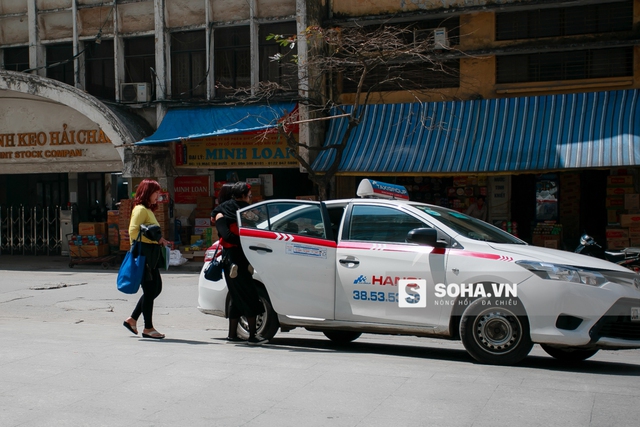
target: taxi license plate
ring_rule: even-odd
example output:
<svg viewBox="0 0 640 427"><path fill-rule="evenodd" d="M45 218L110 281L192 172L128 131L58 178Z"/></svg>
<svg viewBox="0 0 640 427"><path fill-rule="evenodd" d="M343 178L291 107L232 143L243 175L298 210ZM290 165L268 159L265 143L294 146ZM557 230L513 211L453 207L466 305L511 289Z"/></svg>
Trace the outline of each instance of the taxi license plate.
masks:
<svg viewBox="0 0 640 427"><path fill-rule="evenodd" d="M640 307L632 307L631 310L631 314L630 316L632 321L640 322Z"/></svg>

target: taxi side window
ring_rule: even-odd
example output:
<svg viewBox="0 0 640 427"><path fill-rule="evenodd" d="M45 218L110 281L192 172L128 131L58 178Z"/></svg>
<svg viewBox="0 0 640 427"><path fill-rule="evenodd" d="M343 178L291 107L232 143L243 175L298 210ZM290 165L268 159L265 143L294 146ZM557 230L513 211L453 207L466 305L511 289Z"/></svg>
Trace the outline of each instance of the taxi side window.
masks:
<svg viewBox="0 0 640 427"><path fill-rule="evenodd" d="M302 204L294 202L282 202L263 205L242 214L242 226L285 233L307 235L314 237L326 238L320 205ZM250 212L254 215L253 220L245 218L244 214Z"/></svg>
<svg viewBox="0 0 640 427"><path fill-rule="evenodd" d="M430 227L428 225L415 218L408 214L393 208L382 206L375 206L357 205L353 207L349 230L349 240L393 242L404 243L408 232L413 229L418 228Z"/></svg>

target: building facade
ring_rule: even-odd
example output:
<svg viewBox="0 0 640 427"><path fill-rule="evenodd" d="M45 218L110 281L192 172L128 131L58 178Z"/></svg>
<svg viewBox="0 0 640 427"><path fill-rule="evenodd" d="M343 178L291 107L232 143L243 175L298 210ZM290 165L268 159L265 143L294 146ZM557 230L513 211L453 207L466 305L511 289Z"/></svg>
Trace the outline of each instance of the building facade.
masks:
<svg viewBox="0 0 640 427"><path fill-rule="evenodd" d="M430 89L378 92L375 107L368 107L362 125L352 134L336 178L338 196L352 195L360 178L373 176L408 186L414 199L448 206L464 212L480 195L487 196L491 221L536 244L573 250L581 233L588 232L612 249L639 243L635 229L629 230L628 216L638 212L639 124L637 115L639 78L639 1L494 1L331 2L331 15L324 23L329 26L421 24L421 28L445 30L449 47L433 53L454 72L442 77L432 76ZM346 120L334 120L328 130L327 140L334 141L344 135ZM341 97L348 104L355 100L355 88L344 85ZM321 154L315 165L319 169L328 168L329 156Z"/></svg>
<svg viewBox="0 0 640 427"><path fill-rule="evenodd" d="M121 198L130 194L139 178L154 177L173 195L175 178L208 177L209 191L213 195L215 182L262 177L274 185L264 197L293 197L312 193L312 187L277 137L256 142L255 127L234 125L248 117L290 113L293 108L300 115L299 141L316 147L340 134L340 120L307 123L310 113L304 103L292 106L307 95L302 67L310 51L303 36L294 44L299 66L282 66L269 59L290 49L266 39L269 34L302 34L307 27L414 25L423 36L445 35L447 47L435 53L452 73L425 71L418 73L430 90L378 91L372 99L377 109L367 113L370 125L358 127L331 190L333 197L353 196L360 177L378 177L408 185L414 198L463 210L480 195L487 195L493 222L518 224L510 230L533 242L538 222L562 224L566 242L587 230L604 241L607 223L620 224L620 215L634 212L633 195L639 193L635 177L625 186L606 185L609 174L637 175L638 149L623 140L621 151L593 143L607 140L611 127L616 135L639 135L634 114L640 67L638 58L640 1L546 1L457 1L211 0L3 0L0 7L0 206L77 206L80 220L97 220ZM383 125L383 118L409 111L417 105L430 112L436 127L462 119L457 126L439 134L406 128L418 138L400 137L397 128L368 132L379 137L376 141L363 139L361 130ZM383 147L396 152L413 149L422 162L386 164L364 160L387 158L377 153ZM338 101L347 106L355 100L354 86L336 84ZM247 99L253 95L257 111L236 111L241 87ZM565 151L561 157L543 154L559 152L545 132L581 151ZM275 82L279 88L267 103L260 99L260 84ZM589 132L586 123L596 123L603 110L609 114L607 123ZM174 217L185 217L193 206L186 202L182 212L179 205ZM327 164L321 154L315 164L319 170ZM463 154L475 153L472 160L461 160ZM536 135L535 143L521 135Z"/></svg>
<svg viewBox="0 0 640 427"><path fill-rule="evenodd" d="M269 59L282 48L265 38L271 33L295 33L306 26L306 2L293 0L251 0L244 2L225 0L121 0L108 2L89 0L7 0L0 3L0 191L0 216L4 233L3 246L10 246L6 236L12 222L24 221L13 217L23 207L75 208L76 221L105 221L107 209L116 209L120 199L129 197L140 180L147 177L155 178L173 195L174 181L206 183L206 193L213 195L215 183L232 179L257 178L261 173L269 178L276 196L287 197L309 193L311 186L303 179L296 163L277 157L279 142L270 137L261 142L261 150L247 150L258 138L241 132L244 125L237 125L233 136L212 133L220 129L210 129L193 139L188 129L170 142L138 146L138 142L153 135L169 112L189 110L203 120L235 103L234 93L240 88L257 87L261 82L274 81L286 89L272 103L284 102L293 111L297 94L297 71L274 66ZM208 159L207 149L222 148L256 153L256 158L234 162L219 157ZM179 198L185 203L176 203L175 217L190 217L196 193ZM189 141L194 144L188 147L179 141Z"/></svg>

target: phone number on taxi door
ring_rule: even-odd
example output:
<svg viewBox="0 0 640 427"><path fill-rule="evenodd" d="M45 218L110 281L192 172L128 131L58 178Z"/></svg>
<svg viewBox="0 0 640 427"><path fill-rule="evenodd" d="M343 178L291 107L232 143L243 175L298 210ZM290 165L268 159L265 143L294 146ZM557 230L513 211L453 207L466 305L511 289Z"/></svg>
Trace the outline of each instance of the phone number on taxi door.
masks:
<svg viewBox="0 0 640 427"><path fill-rule="evenodd" d="M356 300L366 301L389 302L398 302L398 293L391 292L367 291L362 291L354 290L353 293L353 299Z"/></svg>

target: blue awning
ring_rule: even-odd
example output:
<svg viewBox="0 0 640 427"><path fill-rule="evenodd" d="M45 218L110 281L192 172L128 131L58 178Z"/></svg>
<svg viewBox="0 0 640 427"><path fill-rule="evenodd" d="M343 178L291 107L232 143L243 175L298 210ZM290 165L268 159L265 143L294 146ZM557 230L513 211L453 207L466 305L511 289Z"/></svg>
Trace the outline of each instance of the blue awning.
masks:
<svg viewBox="0 0 640 427"><path fill-rule="evenodd" d="M280 104L262 105L217 106L169 110L154 134L138 142L139 145L155 144L230 134L263 130L274 127L283 116L293 111L297 103L278 103Z"/></svg>
<svg viewBox="0 0 640 427"><path fill-rule="evenodd" d="M586 168L640 165L640 90L623 90L617 91L468 101L367 105L363 121L352 131L337 174L348 175L383 173L427 174L432 173L490 173L556 170L568 168ZM345 117L332 120L324 145L338 143L345 134L347 123ZM312 166L318 171L327 170L336 154L328 150L319 154Z"/></svg>

